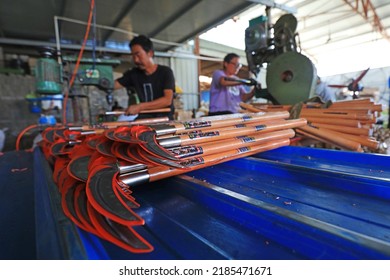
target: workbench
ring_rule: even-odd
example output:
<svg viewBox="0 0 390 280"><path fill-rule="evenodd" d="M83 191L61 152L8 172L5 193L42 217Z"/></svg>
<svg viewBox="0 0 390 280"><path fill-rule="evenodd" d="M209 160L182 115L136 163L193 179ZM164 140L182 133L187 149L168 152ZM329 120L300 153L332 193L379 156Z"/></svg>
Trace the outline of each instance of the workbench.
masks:
<svg viewBox="0 0 390 280"><path fill-rule="evenodd" d="M1 259L252 259L390 259L390 156L383 155L290 146L235 160L144 185L133 187L133 195L141 206L134 211L145 219L145 225L133 228L154 246L154 252L143 254L131 253L76 227L62 212L58 190L52 179L52 169L37 147L33 152L8 152L0 157L2 182L1 187Z"/></svg>

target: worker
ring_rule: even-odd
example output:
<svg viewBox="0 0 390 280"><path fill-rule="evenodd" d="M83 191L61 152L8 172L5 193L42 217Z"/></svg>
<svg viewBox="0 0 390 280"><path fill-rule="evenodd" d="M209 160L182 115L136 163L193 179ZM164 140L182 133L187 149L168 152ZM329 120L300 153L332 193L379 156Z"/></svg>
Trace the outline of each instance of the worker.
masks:
<svg viewBox="0 0 390 280"><path fill-rule="evenodd" d="M122 89L120 88L134 89L137 95L138 102L129 106L125 111L125 115L138 115L137 119L144 118L151 118L168 116L169 119L173 119L174 112L173 99L175 88L175 79L172 69L166 66L154 63L154 50L152 41L147 37L143 35L139 35L131 40L129 44L133 61L136 67L125 72L122 77L118 78L115 82L114 89ZM144 110L152 110L170 108L170 113L158 113L138 114Z"/></svg>
<svg viewBox="0 0 390 280"><path fill-rule="evenodd" d="M242 66L239 55L233 53L229 53L224 57L223 64L223 69L216 70L213 74L210 90L209 116L235 113L239 112L240 107L238 103L249 101L254 95L254 88L248 93L241 81L234 81L225 78L238 78L236 75ZM256 81L251 80L250 86L257 85Z"/></svg>
<svg viewBox="0 0 390 280"><path fill-rule="evenodd" d="M324 103L325 102L332 101L332 102L336 101L335 95L333 93L325 82L324 83L318 75L317 78L317 79L315 91L315 95L318 95Z"/></svg>

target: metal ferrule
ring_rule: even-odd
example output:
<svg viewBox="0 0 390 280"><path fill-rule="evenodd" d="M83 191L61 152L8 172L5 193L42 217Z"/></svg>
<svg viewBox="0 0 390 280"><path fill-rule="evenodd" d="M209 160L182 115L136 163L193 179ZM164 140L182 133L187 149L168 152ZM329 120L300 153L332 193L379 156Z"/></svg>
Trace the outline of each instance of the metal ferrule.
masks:
<svg viewBox="0 0 390 280"><path fill-rule="evenodd" d="M83 135L87 135L96 134L96 131L94 130L86 130L88 131L83 131L79 134Z"/></svg>
<svg viewBox="0 0 390 280"><path fill-rule="evenodd" d="M145 164L141 164L141 163L129 165L121 166L117 163L117 167L119 171L119 174L125 174L131 172L139 171L142 170L147 169L147 166Z"/></svg>
<svg viewBox="0 0 390 280"><path fill-rule="evenodd" d="M176 147L181 145L181 140L179 136L173 136L175 137L163 138L158 141L159 145L165 148L169 148Z"/></svg>
<svg viewBox="0 0 390 280"><path fill-rule="evenodd" d="M117 178L125 184L129 186L140 185L138 184L148 183L149 181L150 176L147 170L142 170L138 171L121 175L117 176L119 177Z"/></svg>
<svg viewBox="0 0 390 280"><path fill-rule="evenodd" d="M68 130L73 131L78 131L83 129L82 126L71 126L73 127L68 127Z"/></svg>
<svg viewBox="0 0 390 280"><path fill-rule="evenodd" d="M70 140L69 142L68 140L68 145L72 146L75 145L79 144L82 142L79 140Z"/></svg>
<svg viewBox="0 0 390 280"><path fill-rule="evenodd" d="M157 124L155 125L150 125L151 129L152 127L154 131L155 131L157 136L169 134L172 134L176 132L176 127L168 124Z"/></svg>

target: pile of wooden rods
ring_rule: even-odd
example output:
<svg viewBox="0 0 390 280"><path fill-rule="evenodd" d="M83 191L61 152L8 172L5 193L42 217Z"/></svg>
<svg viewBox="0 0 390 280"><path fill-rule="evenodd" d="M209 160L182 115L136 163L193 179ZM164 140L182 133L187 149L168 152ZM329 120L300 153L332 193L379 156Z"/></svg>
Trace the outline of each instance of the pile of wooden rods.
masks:
<svg viewBox="0 0 390 280"><path fill-rule="evenodd" d="M369 98L358 99L334 102L327 108L321 108L322 104L316 103L304 104L301 109L299 117L307 119L307 125L300 127L296 130L297 134L304 136L341 149L362 152L364 147L372 151L376 151L379 147L379 143L372 135L373 127L378 117L382 111L382 104L376 104ZM252 112L273 112L283 110L291 110L293 106L287 105L261 105L240 103L241 107L247 111Z"/></svg>

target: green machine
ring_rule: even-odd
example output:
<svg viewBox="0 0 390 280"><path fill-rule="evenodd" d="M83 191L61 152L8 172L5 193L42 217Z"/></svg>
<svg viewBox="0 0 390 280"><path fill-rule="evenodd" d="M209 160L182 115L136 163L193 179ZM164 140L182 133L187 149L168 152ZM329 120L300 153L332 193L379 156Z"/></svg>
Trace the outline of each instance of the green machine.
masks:
<svg viewBox="0 0 390 280"><path fill-rule="evenodd" d="M114 86L113 67L120 64L119 60L112 59L90 58L82 58L79 65L75 81L75 85L92 85L96 86L100 89L106 91L113 90ZM68 64L70 72L73 73L77 61L77 57L63 56L62 59L64 64Z"/></svg>
<svg viewBox="0 0 390 280"><path fill-rule="evenodd" d="M40 58L37 59L35 70L36 83L35 85L37 93L49 95L58 94L62 94L62 68L55 58L55 52L53 48L48 47L40 49Z"/></svg>
<svg viewBox="0 0 390 280"><path fill-rule="evenodd" d="M272 27L269 21L269 15L270 9L266 9L267 15L256 18L250 21L249 26L245 32L246 55L250 71L256 76L260 73L261 69L266 67L266 77L267 89L257 90L255 96L258 98L265 98L276 104L286 105L295 104L310 98L314 93L317 75L316 69L310 59L299 52L296 37L297 19L291 14L286 14L280 17Z"/></svg>
<svg viewBox="0 0 390 280"><path fill-rule="evenodd" d="M278 103L283 105L294 104L304 101L310 98L314 93L316 82L316 69L308 57L296 52L286 52L276 57L272 62L267 69L266 82L268 91Z"/></svg>
<svg viewBox="0 0 390 280"><path fill-rule="evenodd" d="M34 96L28 96L28 100L34 112L38 113L47 112L43 103L53 101L62 103L64 93L69 92L69 100L66 107L67 111L66 113L68 118L75 122L79 121L84 122L91 119L91 111L89 99L89 95L83 90L83 86L95 86L106 93L106 98L108 105L112 106L113 100L112 93L114 89L114 82L113 67L120 64L120 60L105 58L82 58L79 62L76 75L70 88L66 92L66 87L69 87L77 61L77 56L58 56L54 48L48 47L44 47L39 50L40 56L37 60L35 71L35 78L36 80ZM62 109L64 104L61 104L56 107Z"/></svg>

